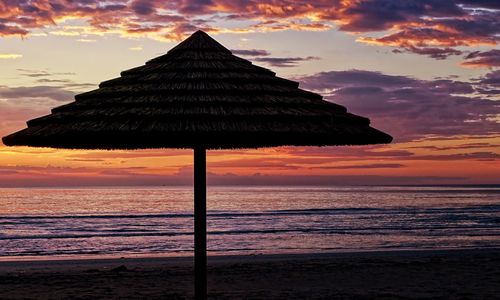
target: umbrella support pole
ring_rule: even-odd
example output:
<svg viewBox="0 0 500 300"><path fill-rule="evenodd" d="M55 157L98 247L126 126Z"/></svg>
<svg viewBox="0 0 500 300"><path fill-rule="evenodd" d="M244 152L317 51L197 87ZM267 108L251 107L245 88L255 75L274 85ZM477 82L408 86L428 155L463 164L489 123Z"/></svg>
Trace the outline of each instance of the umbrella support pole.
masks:
<svg viewBox="0 0 500 300"><path fill-rule="evenodd" d="M207 242L206 231L206 149L201 146L194 148L194 224L195 256L194 260L195 276L195 300L205 300L207 297L207 259L206 246Z"/></svg>

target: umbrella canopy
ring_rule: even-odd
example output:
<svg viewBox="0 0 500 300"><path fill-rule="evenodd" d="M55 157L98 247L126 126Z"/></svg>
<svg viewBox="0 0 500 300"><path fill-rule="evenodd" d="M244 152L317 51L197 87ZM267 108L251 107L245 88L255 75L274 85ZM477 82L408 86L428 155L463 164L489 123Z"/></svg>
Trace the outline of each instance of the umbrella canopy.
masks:
<svg viewBox="0 0 500 300"><path fill-rule="evenodd" d="M63 148L90 149L186 148L201 146L207 149L247 148L287 145L305 146L352 145L388 143L392 140L390 136L369 126L369 119L348 113L345 107L323 100L320 95L300 89L297 82L277 77L275 73L236 56L204 32L198 31L165 54L149 61L145 65L121 72L121 77L100 83L98 89L74 96L76 101L53 109L51 114L27 122L28 128L2 138L5 145L20 145Z"/></svg>

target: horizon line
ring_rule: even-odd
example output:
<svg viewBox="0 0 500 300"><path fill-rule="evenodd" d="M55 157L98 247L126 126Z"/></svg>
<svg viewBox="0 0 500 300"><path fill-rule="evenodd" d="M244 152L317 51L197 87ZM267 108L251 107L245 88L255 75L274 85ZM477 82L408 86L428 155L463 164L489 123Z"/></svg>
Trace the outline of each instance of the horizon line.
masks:
<svg viewBox="0 0 500 300"><path fill-rule="evenodd" d="M500 183L480 183L476 184L304 184L300 185L292 184L219 184L207 184L207 187L471 187L500 188ZM128 187L132 188L149 187L163 188L164 187L192 187L192 184L165 184L161 185L147 184L132 184L98 185L92 184L90 185L29 185L7 186L0 186L1 189L37 188L121 188Z"/></svg>

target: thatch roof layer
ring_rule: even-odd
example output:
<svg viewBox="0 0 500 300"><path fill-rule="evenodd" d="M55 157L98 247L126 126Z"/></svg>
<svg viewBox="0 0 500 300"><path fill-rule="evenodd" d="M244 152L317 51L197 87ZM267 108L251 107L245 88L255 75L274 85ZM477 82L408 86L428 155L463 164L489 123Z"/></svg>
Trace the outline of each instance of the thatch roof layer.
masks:
<svg viewBox="0 0 500 300"><path fill-rule="evenodd" d="M74 102L54 108L50 115L28 121L27 128L2 139L6 145L25 145L67 148L104 149L168 148L191 148L202 145L208 148L253 148L286 145L358 145L390 142L392 138L388 135L370 127L369 119L348 113L345 107L323 100L320 95L300 89L297 82L277 77L275 73L236 56L202 31L198 31L164 55L148 61L145 65L121 72L121 77L102 82L98 89L77 95Z"/></svg>

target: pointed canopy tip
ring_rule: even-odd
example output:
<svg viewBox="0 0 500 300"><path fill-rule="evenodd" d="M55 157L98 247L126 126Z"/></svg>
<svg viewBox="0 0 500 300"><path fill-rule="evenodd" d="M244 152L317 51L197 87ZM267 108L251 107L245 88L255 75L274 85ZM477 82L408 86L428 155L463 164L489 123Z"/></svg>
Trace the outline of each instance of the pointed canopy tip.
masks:
<svg viewBox="0 0 500 300"><path fill-rule="evenodd" d="M202 30L198 30L192 34L186 39L173 48L167 53L175 52L181 50L194 50L213 51L231 53L230 50L225 47L214 39L208 34Z"/></svg>

